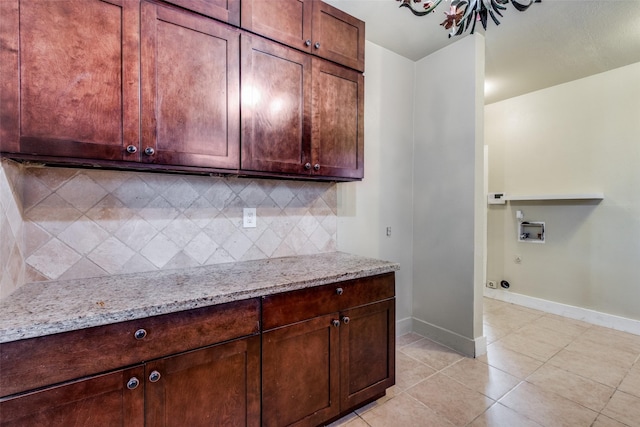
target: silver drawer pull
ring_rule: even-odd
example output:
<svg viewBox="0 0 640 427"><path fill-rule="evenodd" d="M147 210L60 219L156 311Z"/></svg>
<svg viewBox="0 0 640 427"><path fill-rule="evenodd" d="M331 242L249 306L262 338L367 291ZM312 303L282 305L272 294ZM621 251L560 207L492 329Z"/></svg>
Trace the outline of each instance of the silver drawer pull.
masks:
<svg viewBox="0 0 640 427"><path fill-rule="evenodd" d="M144 329L137 329L139 330L135 331L134 336L137 340L141 340L145 338L147 335L147 331Z"/></svg>

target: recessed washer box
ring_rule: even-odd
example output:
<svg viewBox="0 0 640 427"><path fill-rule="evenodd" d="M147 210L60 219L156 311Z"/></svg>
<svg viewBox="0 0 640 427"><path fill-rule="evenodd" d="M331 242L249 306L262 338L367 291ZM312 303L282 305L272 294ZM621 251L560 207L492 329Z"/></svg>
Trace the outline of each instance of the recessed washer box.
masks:
<svg viewBox="0 0 640 427"><path fill-rule="evenodd" d="M520 242L545 243L545 222L536 222L524 221L519 223L518 228L518 241Z"/></svg>

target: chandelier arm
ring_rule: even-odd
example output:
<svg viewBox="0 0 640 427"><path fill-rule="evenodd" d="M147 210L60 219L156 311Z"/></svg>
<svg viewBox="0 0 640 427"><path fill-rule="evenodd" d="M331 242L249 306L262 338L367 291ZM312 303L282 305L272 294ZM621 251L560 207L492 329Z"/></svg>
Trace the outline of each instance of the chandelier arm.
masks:
<svg viewBox="0 0 640 427"><path fill-rule="evenodd" d="M487 25L487 9L485 9L484 4L479 13L480 19L483 29L485 29L486 31Z"/></svg>
<svg viewBox="0 0 640 427"><path fill-rule="evenodd" d="M495 0L491 0L491 5L494 12L501 17L503 17L503 15L501 12L501 10L505 10L506 8L506 7L499 5Z"/></svg>
<svg viewBox="0 0 640 427"><path fill-rule="evenodd" d="M430 7L426 8L423 10L418 10L414 9L410 1L408 0L403 0L399 7L402 8L402 7L406 7L416 16L424 16L432 12L442 1L443 0L435 0Z"/></svg>
<svg viewBox="0 0 640 427"><path fill-rule="evenodd" d="M504 10L508 9L503 5L506 4L499 1L501 0L491 0L491 3L492 9L502 16L499 11L500 10Z"/></svg>
<svg viewBox="0 0 640 427"><path fill-rule="evenodd" d="M500 25L500 22L495 15L494 11L493 10L489 10L489 14L493 21L496 25ZM501 14L500 16L502 16Z"/></svg>
<svg viewBox="0 0 640 427"><path fill-rule="evenodd" d="M475 28L477 21L477 14L472 14L471 16L470 14L466 21L466 28L469 28L469 24L472 23L470 33L473 34L475 30Z"/></svg>
<svg viewBox="0 0 640 427"><path fill-rule="evenodd" d="M521 12L526 11L534 2L533 0L529 0L528 3L521 3L517 0L511 0L511 2L516 9Z"/></svg>
<svg viewBox="0 0 640 427"><path fill-rule="evenodd" d="M469 19L472 15L475 16L475 12L478 6L478 0L469 0L469 2L464 1L459 4L464 5L464 3L467 3L465 7L463 16L460 20L460 22L462 22ZM467 26L468 28L468 23Z"/></svg>

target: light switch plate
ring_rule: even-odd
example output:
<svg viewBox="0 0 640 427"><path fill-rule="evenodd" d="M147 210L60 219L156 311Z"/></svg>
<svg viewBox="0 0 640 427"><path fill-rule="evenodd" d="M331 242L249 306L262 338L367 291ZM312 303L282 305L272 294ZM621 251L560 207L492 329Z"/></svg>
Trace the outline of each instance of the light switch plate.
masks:
<svg viewBox="0 0 640 427"><path fill-rule="evenodd" d="M257 221L256 208L243 208L243 227L246 228L255 228L257 225Z"/></svg>

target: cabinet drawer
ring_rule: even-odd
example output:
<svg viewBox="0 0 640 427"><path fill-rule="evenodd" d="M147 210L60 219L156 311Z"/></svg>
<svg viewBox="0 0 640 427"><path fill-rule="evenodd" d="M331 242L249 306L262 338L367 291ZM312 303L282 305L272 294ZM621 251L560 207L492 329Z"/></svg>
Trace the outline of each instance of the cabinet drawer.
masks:
<svg viewBox="0 0 640 427"><path fill-rule="evenodd" d="M263 297L263 331L322 315L394 297L395 293L395 276L393 272L381 275L363 278L316 287L283 293Z"/></svg>
<svg viewBox="0 0 640 427"><path fill-rule="evenodd" d="M136 386L129 389L126 384L133 378L144 382L144 368L140 365L131 368L91 377L7 398L0 398L0 427L16 426L25 427L62 427L87 425L96 426L114 426L131 427L144 425L144 386Z"/></svg>
<svg viewBox="0 0 640 427"><path fill-rule="evenodd" d="M152 359L249 335L259 333L259 299L252 299L130 321L7 343L0 345L0 376L2 380L0 396L5 396L39 387L106 371ZM144 338L136 339L135 335L137 330L145 330Z"/></svg>

